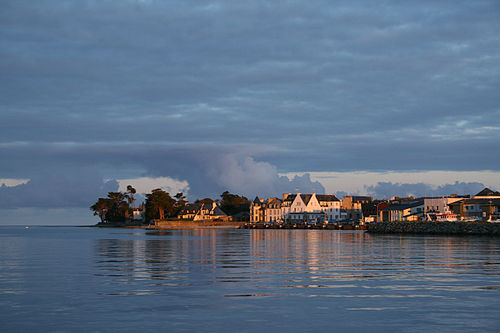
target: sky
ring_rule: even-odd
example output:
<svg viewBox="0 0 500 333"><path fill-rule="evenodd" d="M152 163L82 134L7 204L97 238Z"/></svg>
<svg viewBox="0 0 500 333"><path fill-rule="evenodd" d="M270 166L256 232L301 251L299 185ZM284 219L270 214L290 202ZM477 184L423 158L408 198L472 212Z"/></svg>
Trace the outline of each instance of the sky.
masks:
<svg viewBox="0 0 500 333"><path fill-rule="evenodd" d="M206 197L216 198L225 190L248 197L280 196L284 192L358 194L386 197L392 193L417 195L474 194L486 186L500 191L500 1L268 1L40 0L4 0L0 2L0 224L89 224L97 222L88 208L100 197L131 184L146 192L159 187L173 193L182 190L190 200Z"/></svg>

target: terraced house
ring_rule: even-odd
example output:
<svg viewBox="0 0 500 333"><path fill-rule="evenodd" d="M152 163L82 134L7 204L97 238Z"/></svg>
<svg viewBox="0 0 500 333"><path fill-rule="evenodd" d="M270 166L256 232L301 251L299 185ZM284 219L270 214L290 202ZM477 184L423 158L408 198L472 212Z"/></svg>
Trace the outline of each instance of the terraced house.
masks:
<svg viewBox="0 0 500 333"><path fill-rule="evenodd" d="M333 195L320 195L315 193L309 194L302 194L284 193L282 200L275 198L270 198L266 200L260 199L257 196L252 203L250 209L251 213L250 222L320 222L320 223L337 221L345 219L345 215L341 211L341 202Z"/></svg>

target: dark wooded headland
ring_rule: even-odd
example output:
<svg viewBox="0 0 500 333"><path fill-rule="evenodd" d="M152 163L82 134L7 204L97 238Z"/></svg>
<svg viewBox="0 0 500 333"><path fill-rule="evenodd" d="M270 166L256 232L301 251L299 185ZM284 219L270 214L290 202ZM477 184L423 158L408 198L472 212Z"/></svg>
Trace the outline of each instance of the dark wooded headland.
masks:
<svg viewBox="0 0 500 333"><path fill-rule="evenodd" d="M169 228L182 220L186 226L207 226L211 223L227 223L231 225L235 222L248 221L250 206L250 202L246 197L233 194L226 191L220 195L220 199L205 198L197 200L193 203L189 203L183 193L178 193L173 197L161 189L155 189L150 193L146 194L145 202L137 206L135 197L136 191L133 187L129 185L126 192L109 192L107 198L98 198L97 202L90 207L95 216L99 216L101 221L96 226L105 227L133 227L155 225L159 227Z"/></svg>

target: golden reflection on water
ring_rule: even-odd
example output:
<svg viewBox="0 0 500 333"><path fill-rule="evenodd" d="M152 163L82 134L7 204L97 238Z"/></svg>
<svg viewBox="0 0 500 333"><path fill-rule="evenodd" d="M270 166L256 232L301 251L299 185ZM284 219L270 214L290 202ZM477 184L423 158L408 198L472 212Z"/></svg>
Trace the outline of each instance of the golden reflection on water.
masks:
<svg viewBox="0 0 500 333"><path fill-rule="evenodd" d="M350 297L346 292L356 290L355 297L396 297L392 292L402 292L407 297L431 297L430 291L463 291L482 288L496 289L496 285L474 285L474 275L499 274L500 245L497 239L475 238L475 243L467 238L459 237L375 236L362 232L326 231L204 229L149 232L141 239L100 239L96 241L96 263L99 269L98 275L116 278L120 284L128 284L138 280L151 281L154 286L173 287L197 285L219 285L252 286L256 288L267 288L271 286L278 289L268 293L250 293L250 295L284 295L278 291L291 288L298 290L341 290L340 294L324 293L310 297ZM385 291L381 294L374 292L367 296L359 290L373 290ZM149 288L132 291L138 293L149 293ZM373 287L369 281L382 281ZM407 294L418 290L424 294Z"/></svg>

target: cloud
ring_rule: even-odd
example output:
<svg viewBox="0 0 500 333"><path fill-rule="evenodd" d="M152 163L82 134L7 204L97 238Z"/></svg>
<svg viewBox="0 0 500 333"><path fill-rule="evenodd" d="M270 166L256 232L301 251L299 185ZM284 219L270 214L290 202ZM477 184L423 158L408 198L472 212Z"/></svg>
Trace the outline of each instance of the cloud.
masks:
<svg viewBox="0 0 500 333"><path fill-rule="evenodd" d="M435 187L429 184L421 183L403 183L379 182L375 185L367 186L366 189L369 195L378 198L389 198L393 196L405 197L410 196L418 197L427 196L446 196L452 194L458 194L462 195L470 194L474 195L486 187L484 184L476 182L459 182L457 181L453 184L446 184Z"/></svg>
<svg viewBox="0 0 500 333"><path fill-rule="evenodd" d="M105 193L103 179L128 179L142 177L167 177L189 183L190 195L197 197L218 195L226 189L246 195L275 195L293 190L322 192L323 187L306 175L289 179L279 175L288 172L339 171L500 170L498 150L500 119L499 101L500 79L499 7L497 1L421 2L386 1L382 4L353 1L268 2L212 1L209 5L186 1L64 1L41 1L7 0L0 2L0 110L0 178L30 179L29 183L0 191L2 206L87 205L90 198ZM424 186L413 191L428 191Z"/></svg>
<svg viewBox="0 0 500 333"><path fill-rule="evenodd" d="M105 182L98 172L92 169L86 168L74 169L56 172L58 173L44 171L38 174L25 183L12 187L8 187L4 186L0 187L0 208L6 209L27 208L25 207L38 208L78 208L88 207L94 203L98 197L104 195L108 192L118 190L118 183L114 180Z"/></svg>
<svg viewBox="0 0 500 333"><path fill-rule="evenodd" d="M267 146L281 153L256 157L285 171L374 170L442 169L447 170L476 168L478 158L483 164L482 169L499 169L499 158L490 153L498 147L499 135L498 91L500 87L499 7L496 1L466 2L421 2L417 4L387 1L383 7L363 1L255 2L250 3L214 1L208 6L182 1L109 1L66 1L64 7L57 1L32 2L16 0L2 2L0 13L1 68L0 101L2 108L0 143L81 143L111 146L115 143L189 145L210 144Z"/></svg>
<svg viewBox="0 0 500 333"><path fill-rule="evenodd" d="M164 153L165 159L177 161L174 163L164 163L149 165L149 174L155 176L173 174L179 179L184 179L188 181L190 189L189 194L189 199L217 196L227 190L231 192L249 197L260 196L278 196L285 192L295 192L297 188L304 193L315 191L319 193L324 193L324 188L321 183L311 181L309 173L301 176L296 176L291 179L285 176L280 176L276 167L269 163L255 160L255 158L244 153L234 153L221 151L217 149L206 149L200 150L196 149Z"/></svg>
<svg viewBox="0 0 500 333"><path fill-rule="evenodd" d="M301 176L296 176L290 179L288 177L279 175L276 167L266 162L257 161L253 158L248 156L239 156L234 154L224 155L222 159L215 161L214 165L210 166L207 174L214 179L221 189L226 188L233 192L242 193L251 197L258 195L266 197L280 195L283 193L299 191L303 193L317 192L318 193L324 193L324 188L321 183L311 181L309 173Z"/></svg>
<svg viewBox="0 0 500 333"><path fill-rule="evenodd" d="M119 186L119 190L123 192L127 192L127 186L129 185L133 186L136 190L138 194L145 194L150 193L154 189L160 188L171 194L172 196L180 192L184 193L186 195L189 191L189 185L187 181L182 181L175 179L167 177L137 177L139 178L122 179L118 179Z"/></svg>
<svg viewBox="0 0 500 333"><path fill-rule="evenodd" d="M0 187L6 186L7 187L18 186L18 185L27 183L30 180L28 179L0 179Z"/></svg>
<svg viewBox="0 0 500 333"><path fill-rule="evenodd" d="M312 181L309 174L292 177L280 176L277 167L267 162L257 160L243 149L237 153L222 147L212 146L178 149L174 149L163 146L144 149L131 146L119 146L112 149L105 147L97 149L92 146L75 146L67 147L47 147L32 150L30 146L18 147L10 153L17 154L28 154L38 161L39 165L43 165L43 171L39 166L27 165L19 165L17 172L34 175L27 183L13 187L0 187L0 207L7 208L30 207L88 207L100 196L105 196L108 191L125 190L126 185L130 184L137 187L138 192L148 192L153 188L162 188L174 194L180 191L187 193L190 200L206 197L216 198L226 190L246 197L263 196L279 196L283 193L296 191L324 193L324 187L320 182ZM140 173L141 177L128 178L106 181L102 171L107 168L111 177L121 173L120 165L136 165L135 173Z"/></svg>

